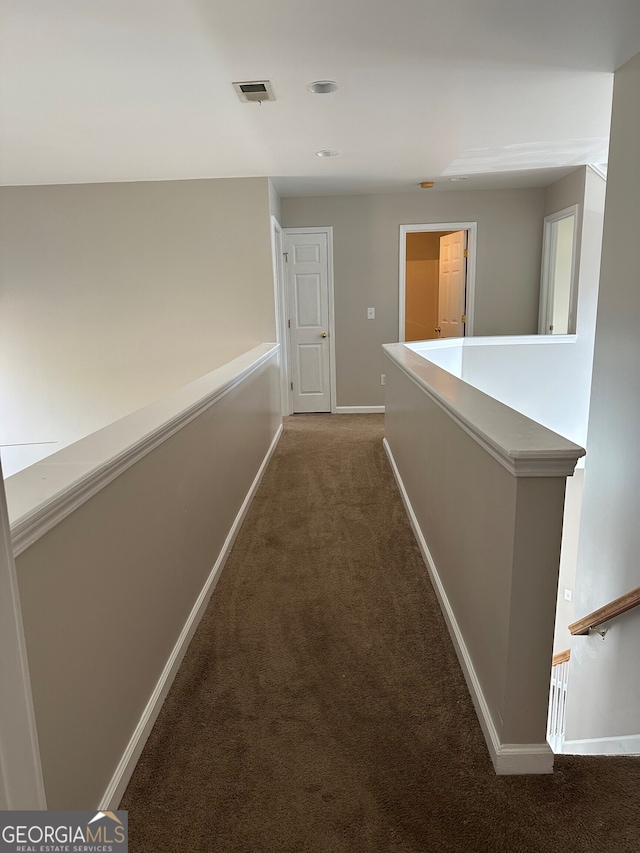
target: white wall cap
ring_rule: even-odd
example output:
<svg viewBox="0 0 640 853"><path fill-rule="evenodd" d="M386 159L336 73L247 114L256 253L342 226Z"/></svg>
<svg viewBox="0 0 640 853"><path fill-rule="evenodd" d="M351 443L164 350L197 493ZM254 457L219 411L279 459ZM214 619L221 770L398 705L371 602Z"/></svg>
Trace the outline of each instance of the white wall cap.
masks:
<svg viewBox="0 0 640 853"><path fill-rule="evenodd" d="M218 400L264 363L278 354L280 345L268 343L260 345L157 401L85 437L6 479L5 485L14 553L18 555L59 522L133 464Z"/></svg>
<svg viewBox="0 0 640 853"><path fill-rule="evenodd" d="M382 345L386 355L463 429L516 477L572 476L578 459L587 453L583 448L482 392L421 356L402 343Z"/></svg>

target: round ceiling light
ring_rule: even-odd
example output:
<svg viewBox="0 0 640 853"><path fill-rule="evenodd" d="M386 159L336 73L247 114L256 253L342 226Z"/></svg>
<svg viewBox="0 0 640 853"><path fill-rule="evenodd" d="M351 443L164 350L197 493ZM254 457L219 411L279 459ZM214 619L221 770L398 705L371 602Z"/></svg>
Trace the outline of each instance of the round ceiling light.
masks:
<svg viewBox="0 0 640 853"><path fill-rule="evenodd" d="M335 150L325 149L316 152L316 156L323 158L330 157L334 157L339 156L339 152Z"/></svg>
<svg viewBox="0 0 640 853"><path fill-rule="evenodd" d="M307 88L312 94L326 94L334 92L338 89L338 85L336 82L328 80L321 80L319 81L315 81L309 84Z"/></svg>

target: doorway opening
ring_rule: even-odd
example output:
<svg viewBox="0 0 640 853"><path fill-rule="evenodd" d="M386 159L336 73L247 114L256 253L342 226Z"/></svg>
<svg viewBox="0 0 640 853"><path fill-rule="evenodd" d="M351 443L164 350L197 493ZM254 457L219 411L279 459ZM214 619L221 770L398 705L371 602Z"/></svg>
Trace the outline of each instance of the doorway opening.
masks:
<svg viewBox="0 0 640 853"><path fill-rule="evenodd" d="M473 222L400 225L399 314L399 341L409 341L473 335L473 314L477 223Z"/></svg>
<svg viewBox="0 0 640 853"><path fill-rule="evenodd" d="M539 334L565 335L575 333L576 329L577 290L576 283L576 260L578 213L578 206L574 205L546 217L544 222L542 274L540 296L539 325Z"/></svg>

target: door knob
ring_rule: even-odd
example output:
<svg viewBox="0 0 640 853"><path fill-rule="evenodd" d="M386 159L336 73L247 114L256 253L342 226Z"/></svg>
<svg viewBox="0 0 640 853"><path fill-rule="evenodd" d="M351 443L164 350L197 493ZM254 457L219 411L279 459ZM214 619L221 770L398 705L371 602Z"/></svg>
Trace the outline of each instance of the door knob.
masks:
<svg viewBox="0 0 640 853"><path fill-rule="evenodd" d="M322 338L326 338L327 337L327 333L326 332L322 332L321 335Z"/></svg>

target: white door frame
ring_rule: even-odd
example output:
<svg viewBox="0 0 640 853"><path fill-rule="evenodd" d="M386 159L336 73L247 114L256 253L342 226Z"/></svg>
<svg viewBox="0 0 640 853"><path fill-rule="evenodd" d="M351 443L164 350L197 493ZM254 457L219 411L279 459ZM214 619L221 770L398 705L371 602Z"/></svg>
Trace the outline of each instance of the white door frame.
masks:
<svg viewBox="0 0 640 853"><path fill-rule="evenodd" d="M0 810L43 810L47 809L42 772L19 595L2 472L0 464L0 645L2 652L0 659L0 682L2 686L0 693Z"/></svg>
<svg viewBox="0 0 640 853"><path fill-rule="evenodd" d="M287 365L289 364L289 339L286 316L286 272L284 262L284 235L282 227L274 215L271 215L272 255L275 297L275 311L276 339L280 346L279 357L280 361L280 381L281 413L285 415L290 414L291 396Z"/></svg>
<svg viewBox="0 0 640 853"><path fill-rule="evenodd" d="M330 371L330 405L331 413L335 413L337 405L336 394L335 335L333 256L333 226L324 227L309 227L287 228L281 229L282 239L280 251L282 256L284 249L284 242L287 234L325 234L327 238L328 269L327 274L329 325L328 331L329 343ZM286 263L282 263L280 277L279 312L280 317L279 328L282 357L281 363L283 414L288 415L293 414L293 396L291 388L290 336L288 323L289 319L289 290Z"/></svg>
<svg viewBox="0 0 640 853"><path fill-rule="evenodd" d="M477 222L447 222L443 223L435 223L400 225L399 268L399 342L405 342L406 279L406 234L417 232L464 231L468 232L466 283L466 293L465 304L467 321L465 325L465 336L472 336L474 327L475 284L477 244Z"/></svg>
<svg viewBox="0 0 640 853"><path fill-rule="evenodd" d="M551 334L548 330L553 314L553 303L554 289L551 285L551 269L555 261L555 247L551 239L553 225L559 221L574 215L572 259L569 305L568 334L575 334L576 330L577 298L577 252L579 207L577 203L564 209L544 217L543 248L540 295L538 333L542 335Z"/></svg>

